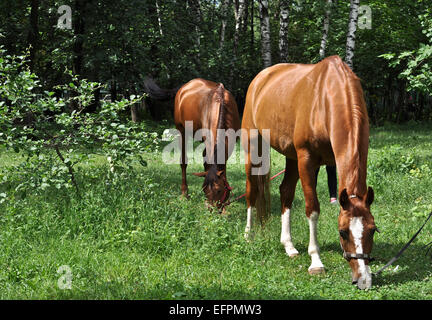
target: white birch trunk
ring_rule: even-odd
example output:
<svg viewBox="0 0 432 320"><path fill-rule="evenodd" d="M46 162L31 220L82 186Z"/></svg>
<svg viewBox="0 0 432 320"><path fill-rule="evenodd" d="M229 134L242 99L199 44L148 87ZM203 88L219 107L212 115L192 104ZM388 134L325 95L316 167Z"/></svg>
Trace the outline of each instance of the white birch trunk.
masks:
<svg viewBox="0 0 432 320"><path fill-rule="evenodd" d="M329 30L330 18L331 10L332 0L327 0L325 15L324 21L322 38L319 52L320 58L322 60L325 56L326 49L328 36Z"/></svg>
<svg viewBox="0 0 432 320"><path fill-rule="evenodd" d="M346 46L346 54L345 61L352 70L353 68L353 61L355 45L355 33L357 28L358 14L359 4L359 0L350 0L350 12L348 28L348 32Z"/></svg>
<svg viewBox="0 0 432 320"><path fill-rule="evenodd" d="M236 53L238 45L240 32L243 28L242 27L243 22L244 24L245 4L245 0L238 0L238 8L236 8L235 13L235 19L236 23L235 24L234 43L234 52Z"/></svg>
<svg viewBox="0 0 432 320"><path fill-rule="evenodd" d="M222 14L221 23L221 28L220 41L219 45L220 49L222 49L224 45L225 40L225 36L227 23L227 19L228 9L231 3L231 0L224 0L221 5L221 16Z"/></svg>
<svg viewBox="0 0 432 320"><path fill-rule="evenodd" d="M284 63L288 61L288 37L289 15L289 0L280 0L280 23L279 38L279 42L280 62Z"/></svg>
<svg viewBox="0 0 432 320"><path fill-rule="evenodd" d="M155 3L156 4L157 18L158 22L159 30L160 35L163 36L163 31L162 27L161 18L160 8L158 4L158 1L156 0Z"/></svg>
<svg viewBox="0 0 432 320"><path fill-rule="evenodd" d="M271 52L271 46L270 27L270 23L268 11L268 0L259 0L260 15L261 33L261 45L263 65L265 69L266 68L272 65Z"/></svg>

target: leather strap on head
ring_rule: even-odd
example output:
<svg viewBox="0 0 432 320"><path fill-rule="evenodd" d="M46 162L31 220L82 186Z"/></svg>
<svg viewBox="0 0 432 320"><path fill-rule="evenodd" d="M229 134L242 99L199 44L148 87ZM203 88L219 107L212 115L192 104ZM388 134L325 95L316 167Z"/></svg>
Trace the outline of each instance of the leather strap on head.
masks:
<svg viewBox="0 0 432 320"><path fill-rule="evenodd" d="M221 203L223 203L227 200L227 196L228 194L232 189L228 183L224 175L223 179L224 183L224 193L221 199L220 200Z"/></svg>
<svg viewBox="0 0 432 320"><path fill-rule="evenodd" d="M357 254L346 252L344 252L343 255L344 258L349 261L349 260L354 259L362 259L369 260L369 262L375 260L368 254Z"/></svg>

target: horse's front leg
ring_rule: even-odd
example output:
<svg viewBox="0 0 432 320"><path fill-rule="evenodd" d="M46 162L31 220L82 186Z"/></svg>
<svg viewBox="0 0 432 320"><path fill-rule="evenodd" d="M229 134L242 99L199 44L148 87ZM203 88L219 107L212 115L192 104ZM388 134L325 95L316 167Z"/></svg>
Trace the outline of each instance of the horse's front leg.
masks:
<svg viewBox="0 0 432 320"><path fill-rule="evenodd" d="M291 211L292 205L294 198L296 186L299 177L297 165L297 161L286 158L286 164L284 178L279 188L280 190L281 208L282 212L281 219L281 233L280 242L284 247L287 255L291 257L298 255L298 251L295 248L292 242L291 233Z"/></svg>
<svg viewBox="0 0 432 320"><path fill-rule="evenodd" d="M311 155L307 150L301 150L297 151L298 161L298 168L305 199L306 215L308 219L310 232L309 244L308 249L308 253L311 257L311 264L308 269L309 274L322 274L325 270L320 258L320 252L317 237L317 227L320 210L316 190L315 172L319 165L319 164Z"/></svg>
<svg viewBox="0 0 432 320"><path fill-rule="evenodd" d="M188 188L186 176L187 162L186 138L184 131L181 131L181 140L180 144L181 150L181 156L180 163L182 174L181 192L183 196L187 198L188 196Z"/></svg>

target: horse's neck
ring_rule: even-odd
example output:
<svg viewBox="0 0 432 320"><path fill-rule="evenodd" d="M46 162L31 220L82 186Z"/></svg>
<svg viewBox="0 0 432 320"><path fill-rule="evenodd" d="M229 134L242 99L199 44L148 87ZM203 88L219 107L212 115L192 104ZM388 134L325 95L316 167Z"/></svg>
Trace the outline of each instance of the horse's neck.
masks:
<svg viewBox="0 0 432 320"><path fill-rule="evenodd" d="M217 148L225 156L225 150L224 146L225 138L225 131L226 127L225 122L226 122L224 106L222 105L217 105L217 110L210 110L208 114L211 114L209 126L211 133L212 138L211 141L211 157L213 157L213 163L218 163L216 158L218 153L216 152ZM225 169L225 157L223 163L223 169L220 164L217 165L219 171ZM212 104L208 105L211 109Z"/></svg>

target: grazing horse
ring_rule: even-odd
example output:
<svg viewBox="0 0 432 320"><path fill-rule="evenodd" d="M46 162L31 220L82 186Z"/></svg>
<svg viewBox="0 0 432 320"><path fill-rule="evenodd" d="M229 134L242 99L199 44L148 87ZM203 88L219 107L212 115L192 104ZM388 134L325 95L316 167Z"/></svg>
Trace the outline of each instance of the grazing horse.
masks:
<svg viewBox="0 0 432 320"><path fill-rule="evenodd" d="M269 213L269 174L253 175L250 170L260 164L251 162L252 145L260 145L265 137L262 133L262 129L270 129L270 141L264 141L286 157L285 176L280 186L281 216L282 227L280 240L288 256L299 255L292 242L290 225L291 209L297 182L300 177L305 200L305 208L310 230L308 252L311 257L311 264L308 270L310 274L324 273L317 238L317 225L320 208L317 196L315 173L320 165L336 165L339 178L339 201L341 206L338 221L340 243L352 271L352 281L361 289L371 288L372 277L369 265L374 233L377 229L369 208L374 198L373 189L366 184L366 173L369 137L369 122L360 80L338 56L331 56L316 64L278 64L265 69L258 74L251 83L248 89L242 123L242 144L246 151L246 176L247 225L245 231L245 238L249 235L253 222L253 208L263 224Z"/></svg>
<svg viewBox="0 0 432 320"><path fill-rule="evenodd" d="M202 139L206 147L203 152L204 162L204 172L192 174L204 178L202 188L209 203L220 208L229 197L231 189L228 183L226 175L226 163L234 148L234 144L237 137L236 133L240 128L240 119L236 102L232 94L224 88L223 83L217 83L207 80L198 78L190 81L179 88L175 95L174 116L175 125L181 136L181 164L182 178L181 191L183 196L187 197L188 189L186 174L187 163L186 144L186 133L188 124L192 124L193 135L200 129L207 130L207 135L204 131ZM153 97L163 100L173 94L174 90L165 90L159 88L148 78L146 84L147 92ZM217 157L217 150L223 150L225 155Z"/></svg>

